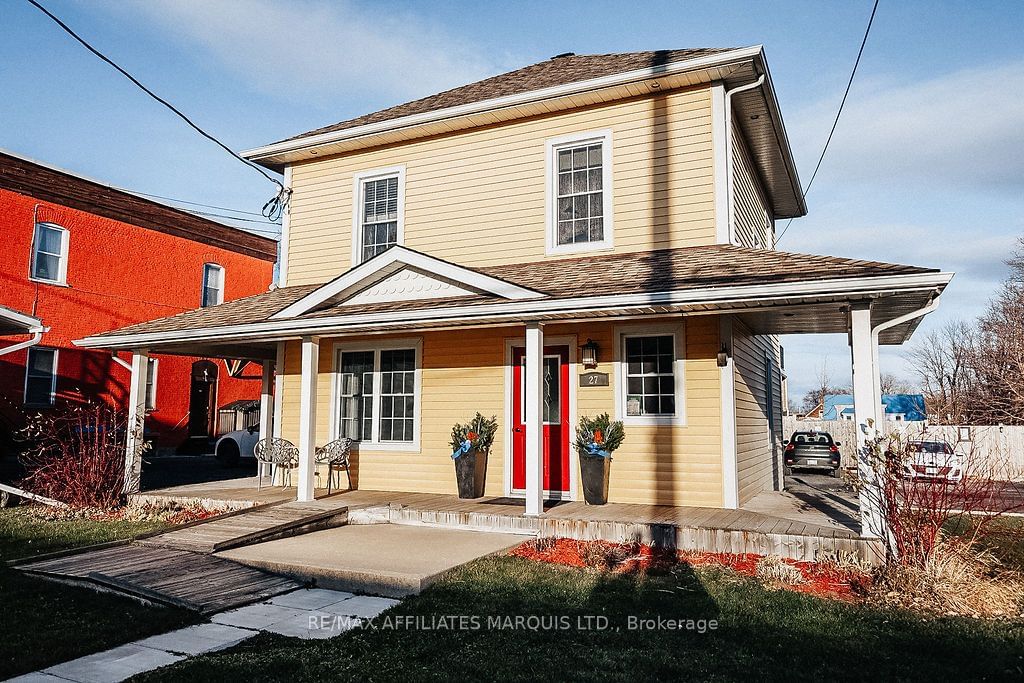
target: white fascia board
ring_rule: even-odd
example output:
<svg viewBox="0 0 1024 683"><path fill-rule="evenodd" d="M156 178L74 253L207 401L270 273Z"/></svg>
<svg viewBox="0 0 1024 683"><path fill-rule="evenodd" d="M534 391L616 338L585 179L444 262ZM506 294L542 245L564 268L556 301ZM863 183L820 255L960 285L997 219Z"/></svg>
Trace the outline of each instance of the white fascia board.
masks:
<svg viewBox="0 0 1024 683"><path fill-rule="evenodd" d="M447 321L483 322L496 321L522 321L532 316L617 311L627 307L680 306L706 304L734 307L746 303L770 302L776 305L785 305L787 300L812 296L838 298L884 293L924 291L945 287L954 273L930 273L728 287L716 287L666 292L501 302L484 304L429 308L416 311L394 311L318 318L278 319L232 326L106 337L89 337L73 342L83 348L111 348L163 343L277 338L283 336L327 334L360 326L390 327L421 323L435 323Z"/></svg>
<svg viewBox="0 0 1024 683"><path fill-rule="evenodd" d="M463 285L470 289L488 293L510 300L534 299L544 297L541 293L411 250L401 246L395 246L356 267L307 295L270 317L271 320L292 318L308 312L336 297L352 294L391 274L404 265L448 281Z"/></svg>
<svg viewBox="0 0 1024 683"><path fill-rule="evenodd" d="M650 78L714 67L757 57L763 53L763 46L757 45L706 56L611 75L567 84L450 107L365 125L275 143L241 152L242 157L254 161L269 156L311 148L318 146L457 117L520 105L629 83Z"/></svg>

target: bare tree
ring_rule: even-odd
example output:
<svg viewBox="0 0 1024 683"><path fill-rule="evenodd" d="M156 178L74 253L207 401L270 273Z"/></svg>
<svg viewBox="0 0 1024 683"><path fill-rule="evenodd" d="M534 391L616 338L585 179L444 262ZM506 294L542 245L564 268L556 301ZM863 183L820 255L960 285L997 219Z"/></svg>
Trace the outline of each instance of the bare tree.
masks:
<svg viewBox="0 0 1024 683"><path fill-rule="evenodd" d="M898 377L891 373L882 373L880 377L881 394L909 394L916 393L917 389L909 382Z"/></svg>
<svg viewBox="0 0 1024 683"><path fill-rule="evenodd" d="M971 396L974 392L974 382L975 332L971 325L962 320L951 320L938 329L932 331L911 348L908 355L920 379L931 418L938 423L954 424L965 422L970 411Z"/></svg>

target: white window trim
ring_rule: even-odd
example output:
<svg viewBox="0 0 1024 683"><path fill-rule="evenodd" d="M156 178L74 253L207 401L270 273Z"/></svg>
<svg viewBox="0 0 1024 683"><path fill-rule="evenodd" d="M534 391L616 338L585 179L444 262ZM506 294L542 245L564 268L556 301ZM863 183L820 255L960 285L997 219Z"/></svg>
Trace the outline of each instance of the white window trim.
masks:
<svg viewBox="0 0 1024 683"><path fill-rule="evenodd" d="M51 347L36 346L28 349L26 357L26 364L23 391L23 404L29 406L39 406L54 405L56 396L56 388L59 364L59 348ZM53 358L50 397L48 403L29 403L28 400L27 390L29 377L29 370L31 366L30 359L32 352L37 351L53 351Z"/></svg>
<svg viewBox="0 0 1024 683"><path fill-rule="evenodd" d="M363 451L421 452L422 396L422 337L375 341L341 342L333 344L332 354L331 407L329 423L329 432L332 440L339 438L339 412L341 396L340 367L339 362L341 352L374 352L374 383L372 433L371 439L357 442L354 448ZM382 350L414 349L415 357L414 380L415 384L414 397L413 441L379 441L380 417L380 355Z"/></svg>
<svg viewBox="0 0 1024 683"><path fill-rule="evenodd" d="M158 387L157 380L158 382L159 359L150 357L148 359L150 366L147 378L152 386L152 404L149 403L149 397L147 392L145 410L156 410L157 406Z"/></svg>
<svg viewBox="0 0 1024 683"><path fill-rule="evenodd" d="M30 251L29 281L61 286L67 286L67 274L69 247L70 238L68 229L56 223L41 221L33 224L32 243ZM34 276L37 251L36 234L38 226L43 226L60 231L61 235L61 247L59 259L59 272L58 279L50 279Z"/></svg>
<svg viewBox="0 0 1024 683"><path fill-rule="evenodd" d="M622 421L624 425L651 426L663 425L686 426L685 359L686 339L684 323L681 319L678 323L644 324L616 326L614 330L615 410L617 419ZM674 416L652 415L630 416L625 414L625 396L627 387L624 354L625 337L662 336L672 334L675 356L673 367L676 411Z"/></svg>
<svg viewBox="0 0 1024 683"><path fill-rule="evenodd" d="M614 245L612 163L612 129L599 130L551 138L546 141L546 160L545 164L546 184L546 254L550 255L565 254L612 249ZM562 148L593 142L602 142L602 179L604 239L598 242L591 242L566 245L559 245L557 239L557 167L555 161L557 151Z"/></svg>
<svg viewBox="0 0 1024 683"><path fill-rule="evenodd" d="M404 233L406 169L404 165L392 166L357 172L354 174L352 196L351 261L350 266L354 267L362 263L362 190L364 182L393 177L398 177L398 207L396 245L404 245Z"/></svg>
<svg viewBox="0 0 1024 683"><path fill-rule="evenodd" d="M214 268L220 271L220 286L218 290L218 295L216 303L212 306L223 304L226 285L226 271L224 267L217 263L213 262L207 262L203 264L200 299L200 307L213 307L204 305L205 295L207 287L207 272L208 268Z"/></svg>

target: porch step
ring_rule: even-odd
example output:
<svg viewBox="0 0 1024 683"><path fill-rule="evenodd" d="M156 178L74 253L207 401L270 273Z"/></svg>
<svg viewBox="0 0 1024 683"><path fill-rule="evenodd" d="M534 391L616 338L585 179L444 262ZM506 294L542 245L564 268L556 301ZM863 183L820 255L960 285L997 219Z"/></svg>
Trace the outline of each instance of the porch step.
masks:
<svg viewBox="0 0 1024 683"><path fill-rule="evenodd" d="M137 545L183 550L196 553L210 554L224 550L341 526L348 522L348 506L335 501L326 499L306 502L292 502L267 506L178 530L174 530L138 541Z"/></svg>

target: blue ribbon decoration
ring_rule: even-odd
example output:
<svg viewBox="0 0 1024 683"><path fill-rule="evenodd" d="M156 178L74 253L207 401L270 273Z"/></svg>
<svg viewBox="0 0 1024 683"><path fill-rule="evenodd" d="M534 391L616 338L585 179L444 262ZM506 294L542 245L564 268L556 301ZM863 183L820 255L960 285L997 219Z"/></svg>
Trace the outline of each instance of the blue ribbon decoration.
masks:
<svg viewBox="0 0 1024 683"><path fill-rule="evenodd" d="M592 443L587 446L588 456L594 457L611 458L611 453L600 446L596 443Z"/></svg>
<svg viewBox="0 0 1024 683"><path fill-rule="evenodd" d="M470 440L466 438L462 443L459 448L454 451L451 456L452 460L456 460L463 455L468 453L472 449L472 444Z"/></svg>

